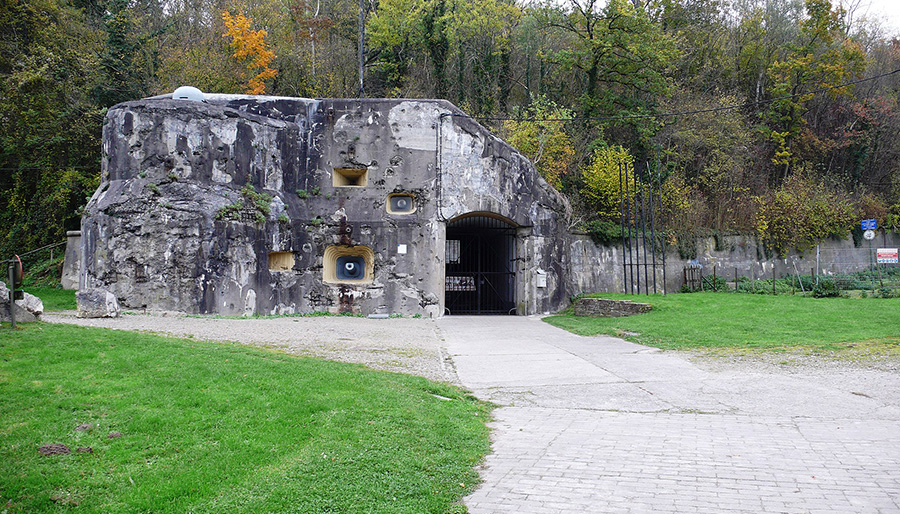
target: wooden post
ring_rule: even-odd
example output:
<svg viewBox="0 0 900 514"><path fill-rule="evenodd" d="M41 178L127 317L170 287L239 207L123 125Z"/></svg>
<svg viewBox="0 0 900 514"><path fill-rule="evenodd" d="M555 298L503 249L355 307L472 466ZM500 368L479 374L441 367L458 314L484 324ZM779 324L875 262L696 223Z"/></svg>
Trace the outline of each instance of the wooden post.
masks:
<svg viewBox="0 0 900 514"><path fill-rule="evenodd" d="M773 279L772 288L773 295L776 295L775 278L775 270L774 261L773 264L772 275Z"/></svg>
<svg viewBox="0 0 900 514"><path fill-rule="evenodd" d="M717 292L717 286L716 282L717 280L716 265L714 265L713 272L713 291L716 292Z"/></svg>
<svg viewBox="0 0 900 514"><path fill-rule="evenodd" d="M739 291L738 290L738 282L737 269L735 266L734 271L734 282L735 292Z"/></svg>

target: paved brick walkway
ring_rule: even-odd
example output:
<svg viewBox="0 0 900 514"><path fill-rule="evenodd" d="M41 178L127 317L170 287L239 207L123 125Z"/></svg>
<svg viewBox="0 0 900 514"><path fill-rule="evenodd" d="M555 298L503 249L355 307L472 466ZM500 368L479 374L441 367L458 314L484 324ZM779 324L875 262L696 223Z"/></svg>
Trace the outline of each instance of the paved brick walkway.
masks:
<svg viewBox="0 0 900 514"><path fill-rule="evenodd" d="M532 513L682 512L875 513L900 512L900 376L895 373L867 371L813 374L704 371L677 356L607 337L585 338L571 335L532 318L447 318L438 321L461 381L480 397L503 406L495 411L493 451L482 469L483 485L465 501L472 514L503 512Z"/></svg>

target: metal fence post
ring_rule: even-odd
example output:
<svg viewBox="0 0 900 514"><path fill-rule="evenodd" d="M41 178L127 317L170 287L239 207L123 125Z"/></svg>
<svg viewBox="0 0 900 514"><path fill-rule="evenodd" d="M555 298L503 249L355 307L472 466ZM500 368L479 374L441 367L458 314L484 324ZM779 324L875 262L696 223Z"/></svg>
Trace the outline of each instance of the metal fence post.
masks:
<svg viewBox="0 0 900 514"><path fill-rule="evenodd" d="M10 262L8 265L9 293L9 310L12 329L16 329L15 312L15 289L16 291L14 263Z"/></svg>

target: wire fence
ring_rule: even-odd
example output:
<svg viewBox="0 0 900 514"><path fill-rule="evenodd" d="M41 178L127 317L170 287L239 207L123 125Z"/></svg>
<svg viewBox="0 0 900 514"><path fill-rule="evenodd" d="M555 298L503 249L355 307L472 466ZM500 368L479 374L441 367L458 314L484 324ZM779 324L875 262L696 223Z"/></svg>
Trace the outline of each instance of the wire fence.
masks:
<svg viewBox="0 0 900 514"><path fill-rule="evenodd" d="M35 284L36 279L42 285L58 284L62 267L62 261L65 255L65 247L67 241L60 242L51 244L19 254L8 260L4 260L0 262L21 262L24 273L24 282L26 286ZM7 282L5 266L0 281ZM36 277L35 272L49 276L46 278Z"/></svg>
<svg viewBox="0 0 900 514"><path fill-rule="evenodd" d="M807 273L774 273L768 277L752 273L748 274L740 273L737 268L726 270L715 267L709 272L704 273L703 268L689 267L684 268L684 285L681 292L707 291L730 292L757 294L801 294L820 297L833 296L892 298L900 298L900 266L885 264L858 271L841 273L816 273L814 268Z"/></svg>

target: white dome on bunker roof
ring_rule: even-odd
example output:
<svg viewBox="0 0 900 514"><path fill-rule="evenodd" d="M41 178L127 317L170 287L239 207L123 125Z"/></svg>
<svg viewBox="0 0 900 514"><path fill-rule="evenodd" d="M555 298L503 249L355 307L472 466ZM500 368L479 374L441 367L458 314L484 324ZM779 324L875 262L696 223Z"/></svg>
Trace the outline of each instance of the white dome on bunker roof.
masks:
<svg viewBox="0 0 900 514"><path fill-rule="evenodd" d="M174 91L171 98L178 100L187 100L201 102L205 102L205 96L203 92L196 87L188 86L181 86Z"/></svg>

